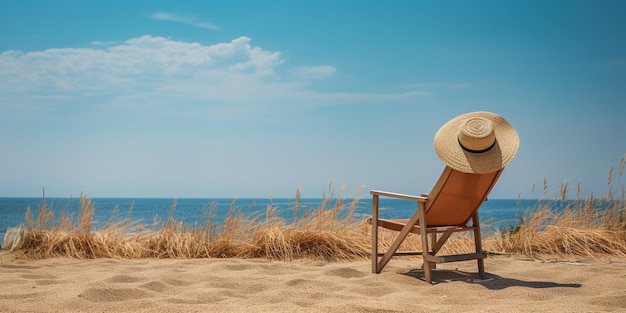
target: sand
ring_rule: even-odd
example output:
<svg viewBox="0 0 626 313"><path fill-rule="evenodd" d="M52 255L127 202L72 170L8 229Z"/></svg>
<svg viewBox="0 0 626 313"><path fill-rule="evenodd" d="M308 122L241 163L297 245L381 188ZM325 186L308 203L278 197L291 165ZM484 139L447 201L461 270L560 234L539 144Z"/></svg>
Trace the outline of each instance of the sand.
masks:
<svg viewBox="0 0 626 313"><path fill-rule="evenodd" d="M295 261L291 262L231 259L139 259L129 260L107 259L84 260L61 258L38 260L20 260L4 250L0 254L0 312L295 312L596 312L626 312L626 260L603 258L582 262L535 261L503 256L489 257L486 261L487 276L480 281L475 273L475 262L460 262L440 265L434 275L435 282L432 286L424 282L419 260L414 258L394 258L381 274L371 274L368 260L339 263L327 263L319 261Z"/></svg>

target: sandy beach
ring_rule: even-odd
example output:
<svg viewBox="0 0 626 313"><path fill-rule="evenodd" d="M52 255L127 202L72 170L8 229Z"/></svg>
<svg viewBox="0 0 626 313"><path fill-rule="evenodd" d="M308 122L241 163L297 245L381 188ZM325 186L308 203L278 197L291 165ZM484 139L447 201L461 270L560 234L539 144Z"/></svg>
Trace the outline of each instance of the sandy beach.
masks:
<svg viewBox="0 0 626 313"><path fill-rule="evenodd" d="M626 260L604 258L580 262L525 260L519 257L496 256L486 259L486 279L477 280L473 261L439 265L433 286L424 283L419 260L412 258L394 258L381 274L370 274L370 261L330 263L318 261L299 261L287 262L260 260L224 259L135 259L129 260L107 259L84 260L63 258L36 260L19 260L5 250L0 255L0 312L230 312L234 311L269 312L539 312L626 312Z"/></svg>

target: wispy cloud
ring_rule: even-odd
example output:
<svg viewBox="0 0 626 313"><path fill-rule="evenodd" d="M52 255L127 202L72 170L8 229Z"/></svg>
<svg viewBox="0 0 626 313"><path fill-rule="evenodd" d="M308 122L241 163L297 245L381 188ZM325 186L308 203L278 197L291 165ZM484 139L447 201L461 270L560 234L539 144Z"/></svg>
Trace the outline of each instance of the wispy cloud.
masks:
<svg viewBox="0 0 626 313"><path fill-rule="evenodd" d="M252 45L249 37L240 37L231 41L209 45L190 43L146 35L128 40L122 43L104 47L96 45L91 48L66 48L27 52L9 51L0 54L0 98L12 100L0 102L0 109L19 107L10 103L19 103L21 108L64 108L71 111L78 107L99 110L107 108L140 108L154 110L158 109L170 114L201 112L214 118L226 112L237 112L230 115L238 118L245 114L284 114L290 110L301 110L312 107L353 103L366 103L374 101L394 102L411 101L429 96L428 92L420 92L411 89L398 93L325 92L309 90L307 86L311 79L327 79L335 75L335 68L331 65L288 68L283 68L285 62L279 52L266 50Z"/></svg>
<svg viewBox="0 0 626 313"><path fill-rule="evenodd" d="M152 13L151 18L157 20L168 21L180 23L185 24L199 28L207 29L212 30L220 30L220 27L211 23L197 20L189 16L179 14L162 12L157 12L153 14Z"/></svg>

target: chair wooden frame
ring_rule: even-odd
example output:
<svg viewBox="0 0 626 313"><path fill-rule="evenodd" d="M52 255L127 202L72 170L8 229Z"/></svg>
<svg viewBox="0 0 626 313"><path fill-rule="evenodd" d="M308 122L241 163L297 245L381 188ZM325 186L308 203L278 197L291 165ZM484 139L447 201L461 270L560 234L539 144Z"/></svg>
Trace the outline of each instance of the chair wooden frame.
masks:
<svg viewBox="0 0 626 313"><path fill-rule="evenodd" d="M486 174L474 174L462 173L446 167L430 194L424 194L417 196L374 190L370 191L372 198L372 217L368 220L372 226L372 273L380 273L393 256L406 255L421 255L423 259L424 278L428 283L432 282L432 270L439 263L473 260L477 261L479 277L484 279L484 262L485 254L482 248L478 209L483 202L487 200L487 196L497 181L502 171ZM397 220L379 219L379 197L387 197L412 201L417 203L418 208L410 219ZM453 233L473 231L475 253L439 256L437 254ZM378 253L378 227L394 230L400 232L388 250L383 253ZM397 251L410 232L421 236L422 251ZM457 204L461 203L469 205L457 205L448 208L447 203ZM447 216L451 214L451 210L455 210L456 215L449 219ZM428 235L431 239L429 245ZM453 192L448 191L452 188Z"/></svg>

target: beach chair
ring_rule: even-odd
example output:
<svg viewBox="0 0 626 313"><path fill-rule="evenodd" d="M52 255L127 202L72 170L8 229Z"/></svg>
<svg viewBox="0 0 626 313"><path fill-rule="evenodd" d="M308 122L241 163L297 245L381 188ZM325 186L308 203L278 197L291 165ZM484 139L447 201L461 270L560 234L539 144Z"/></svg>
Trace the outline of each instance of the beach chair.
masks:
<svg viewBox="0 0 626 313"><path fill-rule="evenodd" d="M486 255L482 249L478 209L485 200L501 174L502 170L485 174L462 173L446 166L438 181L430 193L417 196L372 190L372 216L370 220L372 227L372 273L380 273L392 256L403 255L421 255L423 259L423 266L425 279L429 284L432 280L431 270L438 263L477 260L479 278L484 279L484 266L483 259ZM387 197L415 201L417 205L417 209L410 219L379 219L379 197ZM475 253L452 255L436 255L453 233L473 231ZM378 227L398 231L398 235L388 250L384 253L378 254ZM399 246L407 237L409 233L421 235L422 251L398 251Z"/></svg>
<svg viewBox="0 0 626 313"><path fill-rule="evenodd" d="M484 279L484 262L485 254L482 248L478 210L496 183L504 168L515 156L519 147L519 136L510 123L497 114L489 112L472 112L457 117L449 121L439 129L434 138L434 150L446 166L430 193L417 196L374 190L370 191L372 198L372 217L368 220L371 224L372 246L372 273L379 273L394 255L421 255L423 260L424 277L428 284L432 282L432 271L438 263L477 260L479 278ZM409 219L379 219L379 197L387 197L415 201L417 209ZM458 232L473 232L474 253L450 255L441 255L441 249L451 235ZM386 252L378 254L378 231L379 227L399 232L396 238ZM418 234L421 238L422 251L398 251L399 247L410 233Z"/></svg>

